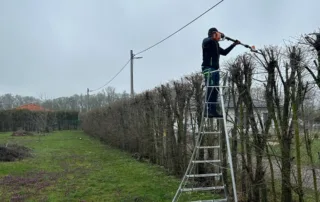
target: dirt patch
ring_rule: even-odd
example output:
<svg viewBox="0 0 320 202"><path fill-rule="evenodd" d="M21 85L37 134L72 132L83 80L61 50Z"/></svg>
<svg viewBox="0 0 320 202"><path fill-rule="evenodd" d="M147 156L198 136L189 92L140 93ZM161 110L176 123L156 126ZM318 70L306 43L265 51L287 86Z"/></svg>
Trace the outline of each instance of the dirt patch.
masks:
<svg viewBox="0 0 320 202"><path fill-rule="evenodd" d="M18 189L22 187L27 188L35 188L38 190L48 186L52 184L54 180L58 179L59 174L57 173L51 173L42 171L40 172L32 172L28 173L23 176L14 176L10 175L6 176L1 179L0 178L0 182L2 185L9 186L14 190Z"/></svg>
<svg viewBox="0 0 320 202"><path fill-rule="evenodd" d="M92 170L84 166L78 165L75 163L80 161L80 157L71 155L66 157L65 161L60 165L63 170L55 171L57 172L38 171L27 172L21 176L10 175L0 178L0 183L1 187L0 192L2 191L3 195L0 195L0 201L20 202L29 201L36 201L43 202L48 201L48 197L47 192L50 187L54 187L61 180L65 180L66 182L70 179L77 178L82 178L86 179L87 173ZM73 193L77 188L77 184L73 183L59 184L63 194L66 196ZM60 159L64 157L56 157Z"/></svg>
<svg viewBox="0 0 320 202"><path fill-rule="evenodd" d="M20 129L12 133L12 136L32 136L33 134L33 133L25 131L25 130Z"/></svg>
<svg viewBox="0 0 320 202"><path fill-rule="evenodd" d="M61 174L57 173L51 173L42 171L40 172L32 172L28 173L23 176L15 176L9 175L4 177L0 179L0 183L6 191L7 194L4 195L2 199L10 199L10 201L24 201L30 197L38 195L40 190L44 189L52 185L57 181ZM27 190L29 191L24 191Z"/></svg>
<svg viewBox="0 0 320 202"><path fill-rule="evenodd" d="M31 149L27 148L27 147L15 144L9 144L5 145L0 145L0 162L10 162L23 159L31 156Z"/></svg>

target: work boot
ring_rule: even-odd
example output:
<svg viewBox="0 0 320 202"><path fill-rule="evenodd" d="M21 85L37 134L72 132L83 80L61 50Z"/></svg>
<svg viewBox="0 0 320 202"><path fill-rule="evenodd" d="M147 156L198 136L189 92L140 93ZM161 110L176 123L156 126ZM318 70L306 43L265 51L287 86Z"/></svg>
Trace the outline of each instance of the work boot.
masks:
<svg viewBox="0 0 320 202"><path fill-rule="evenodd" d="M215 105L213 105L212 109L212 113L210 114L212 114L214 118L223 118L223 114L222 116L221 114L217 112L217 106Z"/></svg>
<svg viewBox="0 0 320 202"><path fill-rule="evenodd" d="M216 112L212 113L212 115L213 117L211 118L224 118L222 117L224 116Z"/></svg>
<svg viewBox="0 0 320 202"><path fill-rule="evenodd" d="M223 118L223 115L220 114L216 112L211 112L207 113L205 110L204 117L209 118Z"/></svg>
<svg viewBox="0 0 320 202"><path fill-rule="evenodd" d="M206 118L212 118L213 117L213 113L212 115L211 110L212 112L210 104L209 104L206 106L205 107L203 116Z"/></svg>

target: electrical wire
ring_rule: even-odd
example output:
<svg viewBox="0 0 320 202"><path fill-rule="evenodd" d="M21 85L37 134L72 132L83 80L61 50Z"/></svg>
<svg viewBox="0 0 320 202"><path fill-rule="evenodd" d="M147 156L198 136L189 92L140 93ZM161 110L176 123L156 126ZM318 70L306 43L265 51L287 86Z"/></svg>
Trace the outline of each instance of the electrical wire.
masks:
<svg viewBox="0 0 320 202"><path fill-rule="evenodd" d="M119 72L117 72L117 74L113 77L106 83L102 86L93 90L90 90L89 88L89 92L93 92L99 90L104 87L106 86L114 80L122 71L128 64L131 60L130 58L122 68L121 68Z"/></svg>
<svg viewBox="0 0 320 202"><path fill-rule="evenodd" d="M134 55L138 55L149 50L154 47L160 44L171 37L179 32L183 29L191 24L198 19L211 10L217 6L225 0L221 0L221 1L217 3L208 9L200 15L182 27L170 35L160 41L149 47L141 51Z"/></svg>
<svg viewBox="0 0 320 202"><path fill-rule="evenodd" d="M160 44L171 37L179 32L183 29L191 24L198 19L211 10L217 6L225 0L222 0L220 1L208 9L200 15L185 25L181 28L176 31L160 41L149 47L133 55L135 56L142 53L147 51L156 46ZM114 80L121 72L127 65L130 61L132 59L129 59L129 60L120 70L116 75L105 84L102 86L93 90L90 90L89 88L89 92L93 92L99 90L104 87L106 86Z"/></svg>

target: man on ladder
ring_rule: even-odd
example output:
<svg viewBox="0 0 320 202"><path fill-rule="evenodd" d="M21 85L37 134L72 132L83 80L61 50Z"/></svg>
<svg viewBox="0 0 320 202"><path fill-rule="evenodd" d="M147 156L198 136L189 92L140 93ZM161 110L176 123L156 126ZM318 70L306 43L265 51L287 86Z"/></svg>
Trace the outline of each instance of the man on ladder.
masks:
<svg viewBox="0 0 320 202"><path fill-rule="evenodd" d="M215 88L209 88L207 93L206 102L209 102L207 110L206 108L204 116L210 118L216 117L217 118L222 118L222 115L217 112L217 105L218 89L220 76L219 71L211 73L208 73L215 70L219 70L219 63L220 55L226 56L236 45L240 44L240 41L236 40L232 45L225 49L222 49L219 45L219 40L224 37L223 33L219 32L216 28L210 28L208 32L208 37L203 40L202 45L203 58L202 67L202 72L205 77L205 85L207 85L207 79L209 79L209 86L218 86Z"/></svg>
<svg viewBox="0 0 320 202"><path fill-rule="evenodd" d="M237 195L236 186L231 155L231 151L226 126L226 117L218 113L216 109L218 92L217 90L213 90L212 85L217 89L219 86L220 73L217 71L212 74L211 71L219 70L219 59L220 55L227 55L236 45L241 44L239 41L226 37L224 38L234 42L231 46L226 49L220 48L218 41L225 36L215 28L211 28L208 32L208 37L203 40L202 46L203 54L202 71L205 76L206 85L211 86L206 88L206 102L204 102L204 109L208 106L208 112L202 117L197 137L191 157L187 168L172 202L177 202L183 193L190 193L186 195L186 198L193 199L198 198L197 201L203 201L198 199L203 197L203 195L197 195L191 196L190 192L207 191L220 191L224 190L224 195L217 193L213 200L204 200L206 201L227 202L229 199L226 188L227 176L223 176L221 169L215 169L218 168L222 168L221 141L221 137L224 136L226 145L229 164L227 169L230 170L233 192L233 201L237 202ZM205 117L222 119L222 127L213 128ZM222 114L225 114L223 97L223 93L221 93ZM207 141L204 139L209 135L217 141ZM201 183L200 178L206 178L206 183ZM206 156L204 155L205 151L212 154ZM204 164L207 169L199 169L200 167L204 168ZM211 180L212 177L218 180ZM206 82L210 80L210 84ZM219 199L216 197L223 197Z"/></svg>

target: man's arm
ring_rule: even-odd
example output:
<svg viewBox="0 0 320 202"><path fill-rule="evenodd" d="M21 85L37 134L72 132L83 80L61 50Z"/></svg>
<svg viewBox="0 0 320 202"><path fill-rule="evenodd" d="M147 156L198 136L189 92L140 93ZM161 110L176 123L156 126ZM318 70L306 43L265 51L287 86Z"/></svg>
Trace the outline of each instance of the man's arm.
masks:
<svg viewBox="0 0 320 202"><path fill-rule="evenodd" d="M220 47L219 46L220 51L220 55L226 56L236 45L236 43L233 43L233 44L228 47L229 48L223 49Z"/></svg>

